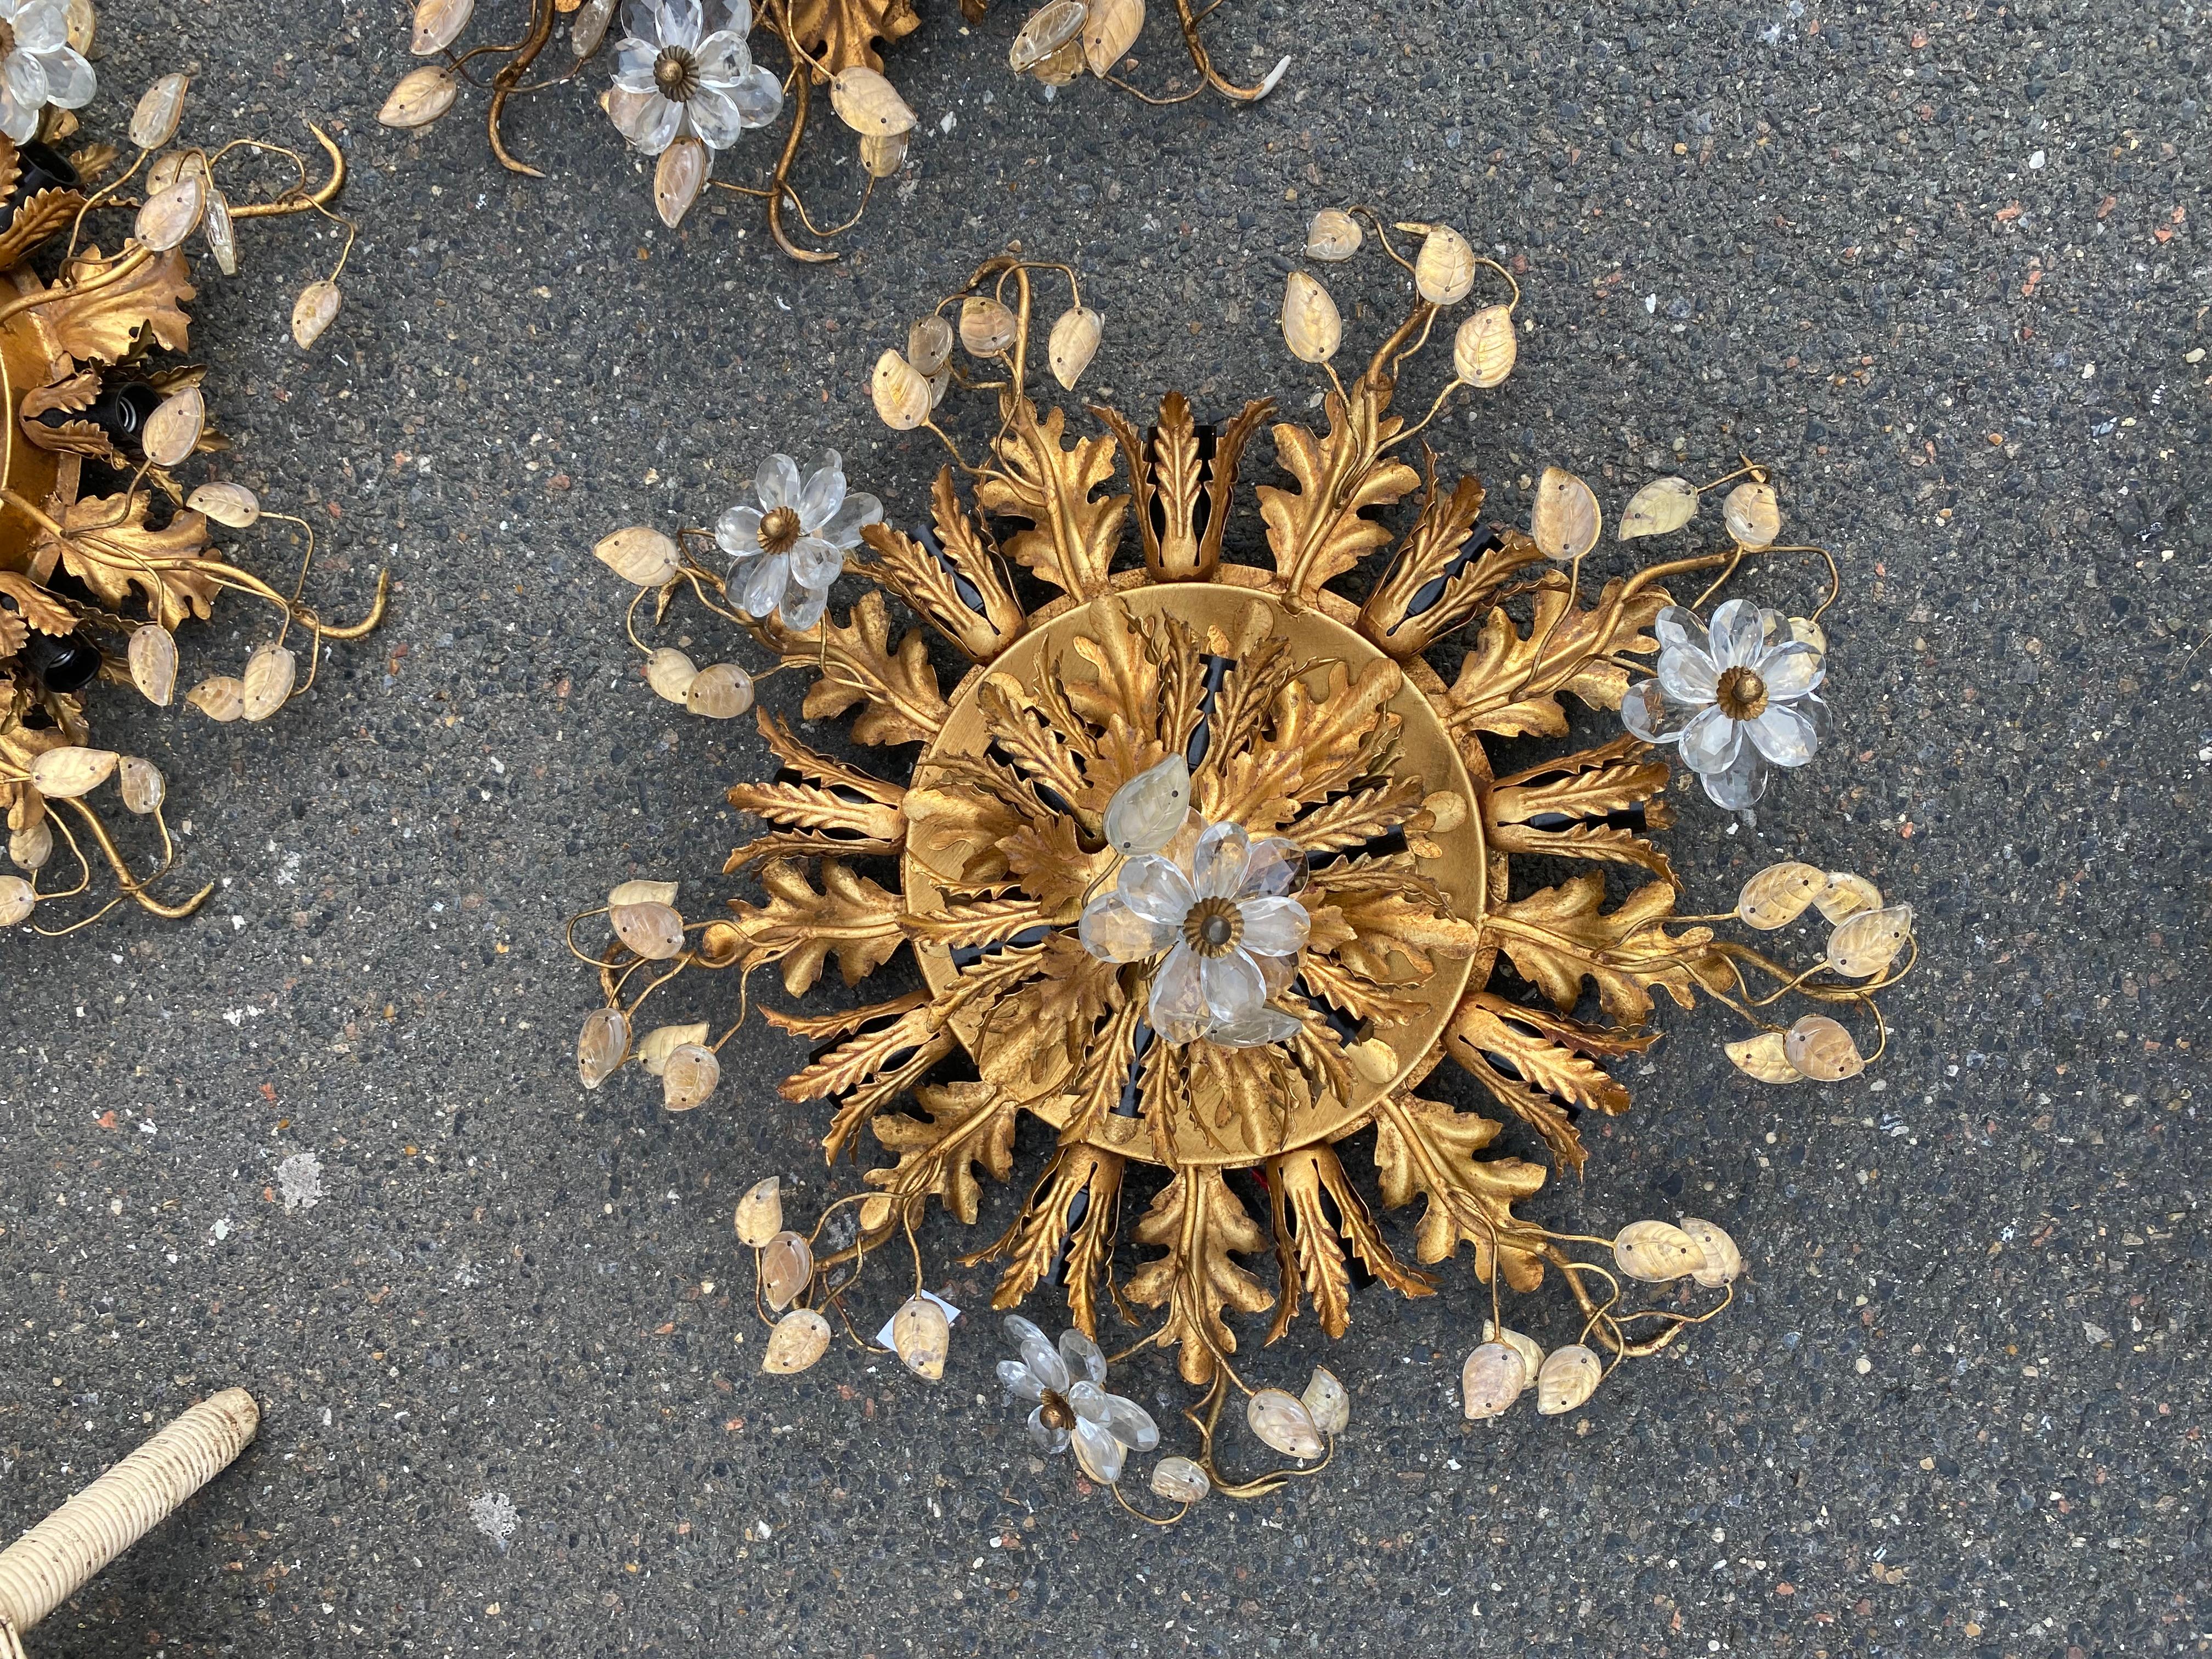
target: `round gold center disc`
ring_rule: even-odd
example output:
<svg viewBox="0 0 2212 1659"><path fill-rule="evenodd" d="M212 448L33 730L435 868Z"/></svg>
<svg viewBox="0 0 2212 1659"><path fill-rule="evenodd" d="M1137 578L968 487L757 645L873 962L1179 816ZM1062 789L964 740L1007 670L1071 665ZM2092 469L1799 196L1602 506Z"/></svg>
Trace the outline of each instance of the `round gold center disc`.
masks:
<svg viewBox="0 0 2212 1659"><path fill-rule="evenodd" d="M1132 585L1109 600L1050 607L993 663L969 674L952 700L950 716L916 764L914 787L928 787L945 757L981 756L993 736L977 693L986 676L1006 676L1029 688L1053 665L1064 675L1087 672L1072 642L1101 626L1103 606L1118 601L1135 618L1169 611L1203 639L1237 639L1255 605L1267 607L1311 690L1324 691L1330 665L1342 663L1356 675L1384 654L1349 625L1357 611L1334 595L1322 594L1322 606L1291 613L1260 592L1265 574L1225 564L1212 582ZM1186 1164L1244 1165L1288 1147L1334 1140L1363 1127L1382 1096L1418 1082L1438 1060L1443 1031L1476 970L1486 974L1487 948L1469 958L1437 960L1434 974L1403 988L1419 999L1422 1011L1403 1024L1374 1033L1389 1046L1396 1065L1354 1065L1350 1101L1327 1091L1264 1122L1231 1114L1181 1113L1174 1159ZM1437 712L1444 689L1432 671L1418 659L1402 665L1406 678L1388 707L1402 722L1392 775L1419 777L1426 793L1449 793L1467 805L1451 828L1430 834L1443 856L1420 859L1419 869L1447 892L1454 914L1471 921L1484 915L1493 877L1474 787L1466 763ZM987 1031L974 1012L955 1013L951 1027L982 1073L1055 1128L1066 1122L1073 1064L1065 1031ZM1109 1114L1092 1140L1103 1149L1152 1162L1161 1161L1142 1117L1120 1111ZM903 895L913 914L939 914L945 908L942 888L910 849L902 860ZM943 946L917 939L914 945L932 991L943 992L957 978L952 954ZM1133 995L1144 996L1149 982L1140 971L1131 977Z"/></svg>

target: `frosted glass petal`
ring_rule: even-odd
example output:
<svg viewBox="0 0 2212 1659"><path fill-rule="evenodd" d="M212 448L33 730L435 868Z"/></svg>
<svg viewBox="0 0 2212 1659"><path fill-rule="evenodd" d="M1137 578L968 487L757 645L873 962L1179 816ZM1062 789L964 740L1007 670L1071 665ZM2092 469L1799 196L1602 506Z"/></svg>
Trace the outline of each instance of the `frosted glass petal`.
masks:
<svg viewBox="0 0 2212 1659"><path fill-rule="evenodd" d="M846 495L839 507L815 532L823 540L836 547L848 550L859 545L863 526L883 521L882 502L872 495L858 493Z"/></svg>
<svg viewBox="0 0 2212 1659"><path fill-rule="evenodd" d="M1106 1402L1108 1397L1095 1382L1085 1377L1071 1382L1065 1397L1079 1419L1087 1423L1103 1425L1108 1415Z"/></svg>
<svg viewBox="0 0 2212 1659"><path fill-rule="evenodd" d="M767 458L757 471L753 484L763 508L770 510L787 506L795 506L803 488L796 463L787 455L775 453Z"/></svg>
<svg viewBox="0 0 2212 1659"><path fill-rule="evenodd" d="M47 78L47 101L62 109L77 109L89 102L96 91L96 78L91 66L75 51L64 46L41 54L41 62Z"/></svg>
<svg viewBox="0 0 2212 1659"><path fill-rule="evenodd" d="M1176 930L1171 926L1152 922L1130 908L1115 892L1096 898L1085 908L1079 928L1080 941L1091 955L1107 962L1121 963L1149 959L1167 948L1176 938Z"/></svg>
<svg viewBox="0 0 2212 1659"><path fill-rule="evenodd" d="M772 123L781 112L783 97L781 82L766 66L756 64L726 89L739 110L743 125L750 130Z"/></svg>
<svg viewBox="0 0 2212 1659"><path fill-rule="evenodd" d="M719 29L702 38L695 55L695 68L703 84L726 89L728 84L741 78L752 66L752 59L744 36L730 29Z"/></svg>
<svg viewBox="0 0 2212 1659"><path fill-rule="evenodd" d="M1126 1446L1140 1452L1148 1452L1155 1449L1160 1441L1159 1431L1153 1419L1134 1402L1123 1396L1107 1395L1105 1398L1108 1427Z"/></svg>
<svg viewBox="0 0 2212 1659"><path fill-rule="evenodd" d="M1265 1006L1257 1008L1238 1020L1217 1026L1208 1035L1208 1041L1225 1048L1255 1048L1285 1042L1296 1036L1301 1028L1297 1018L1279 1010Z"/></svg>
<svg viewBox="0 0 2212 1659"><path fill-rule="evenodd" d="M1148 855L1132 859L1122 866L1117 890L1123 902L1145 919L1164 926L1179 927L1196 900L1196 895L1184 873L1164 857Z"/></svg>
<svg viewBox="0 0 2212 1659"><path fill-rule="evenodd" d="M1713 662L1719 670L1755 662L1763 647L1763 633L1758 605L1747 599L1726 602L1715 612L1711 629Z"/></svg>
<svg viewBox="0 0 2212 1659"><path fill-rule="evenodd" d="M1748 725L1749 737L1762 755L1778 765L1792 768L1805 765L1813 759L1818 742L1810 720L1790 704L1773 704Z"/></svg>
<svg viewBox="0 0 2212 1659"><path fill-rule="evenodd" d="M1121 1476L1127 1449L1103 1424L1096 1424L1079 1417L1073 1430L1074 1453L1085 1473L1103 1485L1115 1485Z"/></svg>
<svg viewBox="0 0 2212 1659"><path fill-rule="evenodd" d="M47 98L47 82L43 66L27 52L19 50L9 53L0 74L3 75L9 92L20 105L35 111L44 105Z"/></svg>
<svg viewBox="0 0 2212 1659"><path fill-rule="evenodd" d="M1234 1022L1265 1004L1266 988L1255 961L1243 950L1237 949L1201 960L1201 980L1205 1001L1216 1023Z"/></svg>
<svg viewBox="0 0 2212 1659"><path fill-rule="evenodd" d="M1736 757L1741 739L1741 726L1716 706L1705 708L1690 721L1680 737L1683 763L1700 774L1726 770Z"/></svg>
<svg viewBox="0 0 2212 1659"><path fill-rule="evenodd" d="M736 143L744 128L738 105L723 91L702 85L684 105L693 131L712 149L724 149Z"/></svg>
<svg viewBox="0 0 2212 1659"><path fill-rule="evenodd" d="M701 38L703 26L702 10L698 0L662 0L661 39L664 45L676 46L690 51L696 49Z"/></svg>
<svg viewBox="0 0 2212 1659"><path fill-rule="evenodd" d="M40 119L38 107L26 106L18 101L6 85L4 76L0 76L0 130L11 140L19 144L27 142L35 135Z"/></svg>
<svg viewBox="0 0 2212 1659"><path fill-rule="evenodd" d="M998 1377L1008 1391L1018 1398L1034 1403L1041 1401L1043 1391L1042 1386L1021 1360L1000 1360L996 1367Z"/></svg>
<svg viewBox="0 0 2212 1659"><path fill-rule="evenodd" d="M1653 744L1675 742L1697 711L1697 707L1668 698L1657 680L1646 680L1632 684L1625 696L1621 708L1624 724L1632 734Z"/></svg>
<svg viewBox="0 0 2212 1659"><path fill-rule="evenodd" d="M1270 837L1251 843L1238 897L1282 896L1300 891L1305 884L1307 868L1304 853L1296 843L1280 837Z"/></svg>
<svg viewBox="0 0 2212 1659"><path fill-rule="evenodd" d="M789 550L793 579L808 588L823 588L833 581L845 570L844 552L812 536L803 536Z"/></svg>
<svg viewBox="0 0 2212 1659"><path fill-rule="evenodd" d="M1176 943L1154 976L1147 1006L1147 1018L1160 1038L1176 1043L1188 1043L1202 1036L1213 1022L1206 1008L1201 981L1199 957L1185 944Z"/></svg>
<svg viewBox="0 0 2212 1659"><path fill-rule="evenodd" d="M746 505L731 507L722 514L716 526L715 536L718 545L734 558L757 555L761 551L758 532L763 514L758 507Z"/></svg>
<svg viewBox="0 0 2212 1659"><path fill-rule="evenodd" d="M1663 649L1686 647L1710 655L1710 637L1705 624L1692 611L1682 606L1669 605L1662 609L1656 619L1654 631Z"/></svg>
<svg viewBox="0 0 2212 1659"><path fill-rule="evenodd" d="M656 90L653 70L658 57L657 48L647 42L631 37L617 43L612 80L615 87L624 91L641 94Z"/></svg>
<svg viewBox="0 0 2212 1659"><path fill-rule="evenodd" d="M1751 807L1763 795L1768 775L1766 764L1754 744L1742 742L1734 764L1724 771L1703 774L1700 780L1711 800L1726 810L1739 811Z"/></svg>
<svg viewBox="0 0 2212 1659"><path fill-rule="evenodd" d="M1021 1339L1020 1350L1023 1360L1035 1377L1048 1389L1056 1393L1065 1393L1069 1386L1069 1374L1057 1351L1040 1333Z"/></svg>
<svg viewBox="0 0 2212 1659"><path fill-rule="evenodd" d="M808 588L794 581L788 586L779 608L779 614L786 627L796 632L805 633L813 629L821 619L827 608L829 592L827 586Z"/></svg>
<svg viewBox="0 0 2212 1659"><path fill-rule="evenodd" d="M833 450L825 457L824 463L807 477L797 505L803 528L811 532L817 532L838 509L847 494L847 483L839 456Z"/></svg>
<svg viewBox="0 0 2212 1659"><path fill-rule="evenodd" d="M1040 1404L1030 1414L1027 1421L1028 1434L1033 1445L1048 1455L1054 1455L1066 1449L1070 1437L1067 1431L1044 1423L1042 1407Z"/></svg>
<svg viewBox="0 0 2212 1659"><path fill-rule="evenodd" d="M1815 690L1823 682L1825 672L1823 654L1808 643L1793 641L1766 654L1756 668L1771 700L1793 700Z"/></svg>
<svg viewBox="0 0 2212 1659"><path fill-rule="evenodd" d="M682 107L654 92L640 94L629 94L617 88L609 94L610 114L631 145L643 154L658 155L672 143L682 123Z"/></svg>
<svg viewBox="0 0 2212 1659"><path fill-rule="evenodd" d="M1830 708L1822 698L1815 695L1808 695L1795 700L1792 705L1810 720L1818 743L1824 744L1828 741L1832 727L1832 718Z"/></svg>
<svg viewBox="0 0 2212 1659"><path fill-rule="evenodd" d="M15 9L11 25L17 49L44 55L58 47L63 47L67 39L67 15L65 6L56 0L32 0Z"/></svg>
<svg viewBox="0 0 2212 1659"><path fill-rule="evenodd" d="M1234 896L1243 882L1251 842L1240 825L1224 821L1211 826L1201 834L1193 857L1192 882L1199 895L1205 896Z"/></svg>
<svg viewBox="0 0 2212 1659"><path fill-rule="evenodd" d="M1188 813L1190 780L1188 766L1181 756L1171 756L1121 784L1110 797L1103 826L1108 842L1127 858L1158 853L1181 829Z"/></svg>
<svg viewBox="0 0 2212 1659"><path fill-rule="evenodd" d="M736 573L744 581L738 607L748 615L760 618L769 615L780 604L787 584L788 559L783 555L766 555Z"/></svg>
<svg viewBox="0 0 2212 1659"><path fill-rule="evenodd" d="M1270 897L1243 901L1238 906L1243 924L1242 949L1254 955L1266 957L1289 957L1303 948L1310 932L1310 916L1303 904L1290 897Z"/></svg>
<svg viewBox="0 0 2212 1659"><path fill-rule="evenodd" d="M1073 1376L1086 1379L1090 1384L1103 1384L1107 1374L1107 1360L1098 1345L1079 1328L1071 1328L1061 1334L1057 1349Z"/></svg>
<svg viewBox="0 0 2212 1659"><path fill-rule="evenodd" d="M660 31L662 9L652 0L629 0L623 9L622 25L626 35L643 41L657 51L662 41Z"/></svg>
<svg viewBox="0 0 2212 1659"><path fill-rule="evenodd" d="M1666 694L1678 702L1693 705L1710 703L1717 695L1718 675L1712 659L1686 646L1662 652L1657 669L1658 683Z"/></svg>

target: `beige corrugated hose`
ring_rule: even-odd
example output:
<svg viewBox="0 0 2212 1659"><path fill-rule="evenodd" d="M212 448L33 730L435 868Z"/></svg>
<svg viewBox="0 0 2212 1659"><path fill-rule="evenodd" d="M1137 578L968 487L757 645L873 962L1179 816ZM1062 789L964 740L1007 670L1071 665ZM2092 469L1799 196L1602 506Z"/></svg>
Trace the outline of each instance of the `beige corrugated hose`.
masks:
<svg viewBox="0 0 2212 1659"><path fill-rule="evenodd" d="M231 1462L255 1437L259 1410L250 1393L233 1388L198 1403L119 1462L0 1554L0 1656L21 1653L17 1638L88 1582Z"/></svg>

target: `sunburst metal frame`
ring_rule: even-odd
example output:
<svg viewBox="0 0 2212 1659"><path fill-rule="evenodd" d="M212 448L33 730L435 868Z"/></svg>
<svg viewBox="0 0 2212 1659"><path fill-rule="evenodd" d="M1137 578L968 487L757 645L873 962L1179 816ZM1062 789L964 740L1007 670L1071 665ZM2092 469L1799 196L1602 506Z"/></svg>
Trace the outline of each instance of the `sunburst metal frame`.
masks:
<svg viewBox="0 0 2212 1659"><path fill-rule="evenodd" d="M1651 834L1669 825L1668 765L1628 734L1498 775L1492 740L1568 736L1565 699L1616 709L1674 577L1733 574L1742 544L1656 562L1587 591L1581 554L1561 564L1516 527L1480 528L1486 493L1472 477L1443 485L1431 450L1412 465L1407 444L1466 383L1455 380L1415 425L1390 412L1402 373L1434 330L1440 307L1421 297L1348 386L1326 362L1325 430L1272 426L1282 481L1254 492L1271 566L1226 557L1248 446L1273 413L1263 398L1215 426L1171 392L1146 430L1103 405L1089 437L1029 392L1034 279L1058 271L1009 251L938 307L1004 295L1019 325L992 379L962 380L996 408L983 459L970 465L948 436L926 527L869 526L859 601L802 635L730 609L718 577L685 552L658 606L684 591L807 675L806 719L854 713L853 740L913 757L900 784L823 753L765 710L757 718L783 776L731 787L729 801L775 827L731 853L723 873L755 872L764 890L647 957L617 939L595 957L605 996L583 1061L592 1087L625 1055L655 1066L678 1037L716 1050L736 1032L674 1027L633 1043L641 1006L687 969L778 970L790 995L813 991L832 957L852 988L907 950L921 988L834 1012L766 1016L821 1047L781 1092L827 1108L830 1162L872 1139L896 1160L866 1171L855 1240L817 1254L795 1304L836 1311L868 1252L917 1226L932 1199L963 1225L978 1219L982 1180L1013 1177L1016 1124L1026 1112L1055 1138L1012 1226L963 1261L1006 1262L992 1305L1011 1310L1055 1279L1076 1326L1095 1335L1112 1309L1198 1388L1199 1462L1219 1491L1253 1496L1307 1468L1229 1478L1214 1457L1218 1414L1242 1378L1232 1315L1273 1314L1264 1340L1283 1338L1304 1303L1332 1338L1346 1330L1358 1270L1412 1297L1438 1289L1431 1268L1467 1245L1503 1329L1502 1293L1562 1281L1610 1364L1656 1352L1717 1310L1624 1307L1620 1278L1575 1250L1615 1242L1552 1230L1515 1212L1545 1185L1545 1167L1496 1150L1503 1122L1419 1092L1447 1057L1540 1138L1560 1170L1583 1167L1577 1115L1625 1112L1631 1097L1602 1062L1650 1048L1656 997L1690 1009L1702 993L1752 1012L1785 993L1869 1008L1881 985L1790 971L1676 914L1680 883ZM1196 812L1295 841L1308 855L1310 937L1282 1007L1300 1030L1279 1047L1242 1049L1155 1041L1144 1019L1147 967L1097 961L1075 935L1084 902L1118 866L1101 819L1117 787L1172 753L1188 758ZM946 691L923 633L893 628L894 599L970 665ZM1409 1262L1384 1237L1381 1212L1425 1200ZM1587 873L1532 890L1515 867L1523 856L1581 860ZM1146 1166L1167 1176L1124 1239L1127 1178ZM1376 1181L1370 1199L1338 1149L1371 1127ZM1424 653L1468 625L1476 637L1449 681ZM1267 1210L1256 1218L1231 1175L1257 1175ZM1419 495L1402 534L1372 515ZM1608 872L1649 878L1608 904ZM1121 1274L1125 1242L1159 1252ZM1364 594L1340 591L1381 552ZM1273 1251L1273 1286L1245 1260ZM1755 996L1747 969L1784 988Z"/></svg>

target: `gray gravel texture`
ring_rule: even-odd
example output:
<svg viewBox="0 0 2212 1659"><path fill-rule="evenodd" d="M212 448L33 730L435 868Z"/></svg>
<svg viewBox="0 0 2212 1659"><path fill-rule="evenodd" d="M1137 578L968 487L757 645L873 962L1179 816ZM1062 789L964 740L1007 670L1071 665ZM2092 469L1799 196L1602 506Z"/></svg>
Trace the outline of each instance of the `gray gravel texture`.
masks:
<svg viewBox="0 0 2212 1659"><path fill-rule="evenodd" d="M227 727L103 698L107 738L165 766L192 878L223 883L199 917L0 941L8 1026L0 1049L0 1520L25 1525L189 1400L243 1382L267 1412L243 1465L40 1630L35 1654L1439 1653L2081 1656L2207 1651L2205 995L2208 478L2207 21L2188 4L1556 6L1229 3L1206 27L1231 74L1297 58L1271 102L1146 110L1093 83L1049 99L1004 69L1013 16L969 30L938 0L891 67L925 123L908 172L826 269L775 258L748 202L723 197L672 236L651 217L647 173L574 85L525 101L510 130L544 182L497 169L471 102L411 141L372 118L407 60L399 7L158 3L110 14L94 128L118 136L137 88L166 69L195 73L190 136L295 135L302 112L333 123L355 162L346 311L312 356L284 337L292 293L337 244L301 222L252 228L241 278L206 280L196 336L238 452L210 468L329 521L319 592L343 614L392 566L392 619L270 726ZM798 1215L857 1181L819 1162L820 1115L774 1094L800 1045L749 1026L708 1108L672 1118L641 1078L582 1092L569 1048L594 988L562 948L561 921L628 875L683 875L696 914L740 830L720 792L768 764L751 728L690 721L641 686L594 538L626 521L710 522L770 448L840 447L855 479L912 519L938 455L872 421L865 371L910 314L1008 238L1079 265L1109 324L1087 392L1136 409L1180 384L1207 413L1314 387L1275 334L1282 276L1313 207L1359 198L1453 222L1523 273L1522 367L1441 428L1445 463L1483 473L1510 520L1547 461L1590 477L1612 508L1648 477L1773 461L1792 524L1838 550L1850 586L1831 621L1835 739L1743 826L1687 798L1669 844L1702 908L1778 856L1861 870L1918 910L1925 952L1868 1079L1779 1092L1729 1071L1726 1011L1668 1012L1629 1115L1597 1130L1590 1168L1528 1207L1569 1231L1692 1208L1723 1221L1754 1262L1733 1310L1571 1418L1464 1424L1455 1381L1486 1303L1462 1267L1425 1303L1364 1290L1340 1345L1302 1325L1251 1370L1294 1387L1323 1358L1352 1386L1355 1421L1325 1479L1156 1534L1030 1454L990 1374L1001 1339L971 1321L934 1389L840 1351L798 1380L768 1380L728 1209L747 1182L781 1170ZM1003 1224L1019 1188L994 1190L973 1237L933 1216L922 1237L946 1296L982 1308L992 1279L955 1259ZM242 661L258 621L235 604L185 639L187 678ZM1357 341L1401 300L1374 260L1332 276ZM1116 1374L1170 1424L1183 1390L1155 1358ZM799 176L826 214L854 187L836 140ZM1171 85L1180 54L1156 15L1138 74ZM277 1164L319 1159L320 1201L286 1206ZM1742 590L1803 603L1812 579L1784 566ZM732 986L672 987L700 1017L729 1013ZM1572 1330L1549 1296L1523 1316L1548 1342ZM514 4L487 4L472 40L513 27ZM758 656L691 621L701 653Z"/></svg>

